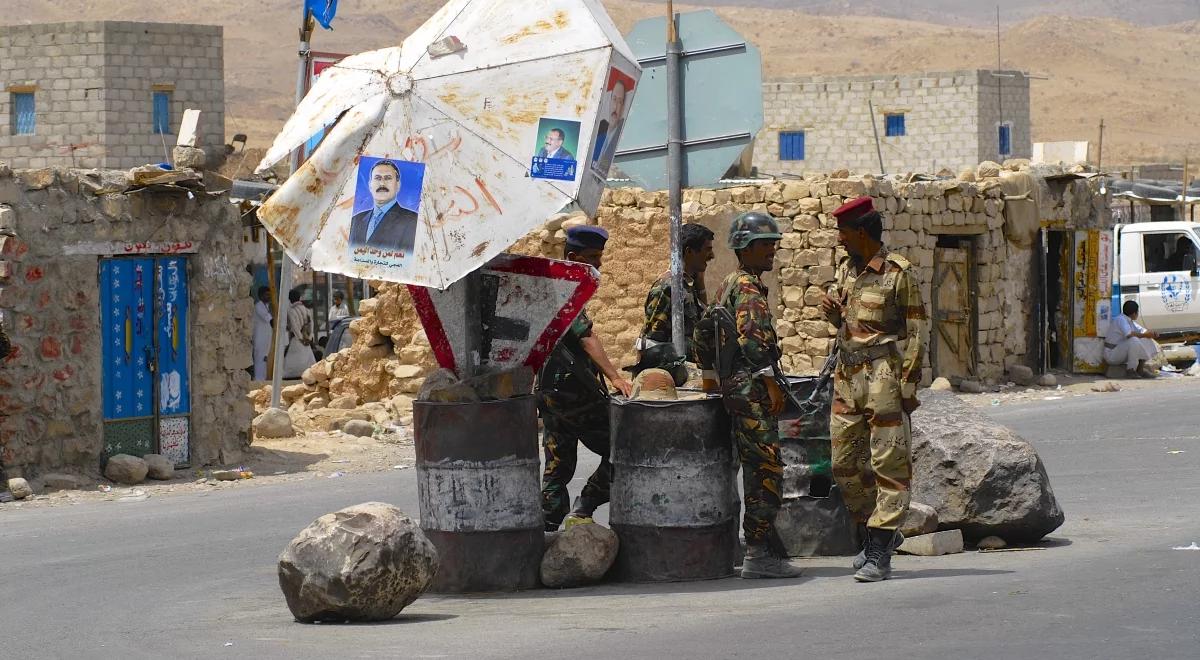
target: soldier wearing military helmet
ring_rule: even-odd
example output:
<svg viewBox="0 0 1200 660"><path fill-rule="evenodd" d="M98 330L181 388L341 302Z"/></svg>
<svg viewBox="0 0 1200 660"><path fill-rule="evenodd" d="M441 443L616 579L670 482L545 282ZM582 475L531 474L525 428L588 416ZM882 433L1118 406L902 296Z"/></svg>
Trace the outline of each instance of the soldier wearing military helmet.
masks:
<svg viewBox="0 0 1200 660"><path fill-rule="evenodd" d="M722 330L712 330L704 340L705 319L698 325L697 338L698 351L705 374L705 391L721 391L725 407L732 417L733 438L742 466L744 504L743 531L748 545L741 572L742 578L778 578L799 577L800 570L788 562L775 528L775 518L781 506L780 482L784 471L779 449L778 420L787 399L777 379L780 351L763 274L773 269L775 252L782 236L773 217L760 212L747 212L732 220L727 245L736 252L740 267L726 278L705 317L716 325L723 317Z"/></svg>
<svg viewBox="0 0 1200 660"><path fill-rule="evenodd" d="M859 525L866 543L854 562L856 581L873 583L891 577L891 555L902 539L898 529L908 511L911 474L911 436L909 414L917 408L916 388L921 376L926 310L908 259L882 245L882 220L870 197L860 197L835 210L840 242L849 255L838 264L834 286L821 302L826 319L837 327L838 361L834 377L834 398L831 419L832 471L847 506Z"/></svg>

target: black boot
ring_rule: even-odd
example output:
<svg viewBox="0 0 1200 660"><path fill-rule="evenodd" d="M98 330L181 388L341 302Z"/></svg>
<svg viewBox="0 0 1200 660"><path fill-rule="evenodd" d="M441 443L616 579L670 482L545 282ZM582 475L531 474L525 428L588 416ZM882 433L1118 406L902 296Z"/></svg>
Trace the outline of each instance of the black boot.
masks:
<svg viewBox="0 0 1200 660"><path fill-rule="evenodd" d="M899 545L896 538L900 537L898 530L888 530L873 528L868 528L868 543L865 549L865 563L857 572L854 577L858 582L877 582L891 578L891 558L895 547Z"/></svg>
<svg viewBox="0 0 1200 660"><path fill-rule="evenodd" d="M857 528L860 540L862 538L862 549L855 557L852 563L852 567L857 570L862 568L866 564L867 549L870 544L871 538L866 525L859 525ZM891 546L893 550L899 547L905 539L904 535L898 530L896 530Z"/></svg>

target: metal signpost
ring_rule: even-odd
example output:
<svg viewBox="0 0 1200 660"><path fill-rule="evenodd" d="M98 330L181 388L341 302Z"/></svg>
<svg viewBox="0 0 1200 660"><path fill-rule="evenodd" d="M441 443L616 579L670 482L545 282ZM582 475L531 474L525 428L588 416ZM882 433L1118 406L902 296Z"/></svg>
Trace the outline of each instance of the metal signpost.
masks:
<svg viewBox="0 0 1200 660"><path fill-rule="evenodd" d="M668 3L669 16L642 20L625 37L644 73L614 160L618 170L648 190L668 189L671 225L672 337L677 352L684 355L682 261L679 245L682 216L682 187L715 185L751 143L763 124L761 57L758 49L708 10L675 15L672 4Z"/></svg>

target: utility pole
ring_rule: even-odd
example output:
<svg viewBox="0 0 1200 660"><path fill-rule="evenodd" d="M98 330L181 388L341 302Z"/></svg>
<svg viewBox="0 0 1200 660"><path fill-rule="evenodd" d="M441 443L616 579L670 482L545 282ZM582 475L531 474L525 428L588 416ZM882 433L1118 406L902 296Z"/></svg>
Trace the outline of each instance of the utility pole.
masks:
<svg viewBox="0 0 1200 660"><path fill-rule="evenodd" d="M682 112L682 93L680 73L680 64L682 49L677 30L673 2L668 0L667 6L666 65L667 83L668 173L670 240L671 310L672 342L678 356L687 355L684 321L684 304L682 246L682 190L684 174Z"/></svg>
<svg viewBox="0 0 1200 660"><path fill-rule="evenodd" d="M273 343L275 350L273 357L271 408L281 409L281 386L286 348L287 311L290 306L287 297L292 283L294 262L284 249L282 253L280 279L277 294L274 335ZM305 94L306 81L311 53L310 43L315 21L312 18L311 10L305 9L299 32L300 41L299 46L295 105L299 106ZM292 154L291 163L292 175L299 169L301 162L301 148L297 148Z"/></svg>
<svg viewBox="0 0 1200 660"><path fill-rule="evenodd" d="M1102 117L1099 125L1099 136L1097 160L1097 170L1102 172L1102 159L1104 135L1104 119Z"/></svg>
<svg viewBox="0 0 1200 660"><path fill-rule="evenodd" d="M875 114L872 100L868 99L868 103L871 121L877 153L881 175L886 175L886 170L884 164Z"/></svg>
<svg viewBox="0 0 1200 660"><path fill-rule="evenodd" d="M998 151L1000 146L999 141L999 133L1004 125L1003 98L1002 85L1003 81L1002 72L1001 39L1000 6L996 5L996 39L997 61L997 78L999 127L997 128ZM1011 153L1012 137L1011 130L1009 134L1010 151ZM1006 155L1005 154L997 154L1002 157Z"/></svg>
<svg viewBox="0 0 1200 660"><path fill-rule="evenodd" d="M1187 213L1187 206L1189 167L1188 155L1185 155L1182 177L1182 183L1180 199L1180 215L1179 220L1184 221L1188 220Z"/></svg>

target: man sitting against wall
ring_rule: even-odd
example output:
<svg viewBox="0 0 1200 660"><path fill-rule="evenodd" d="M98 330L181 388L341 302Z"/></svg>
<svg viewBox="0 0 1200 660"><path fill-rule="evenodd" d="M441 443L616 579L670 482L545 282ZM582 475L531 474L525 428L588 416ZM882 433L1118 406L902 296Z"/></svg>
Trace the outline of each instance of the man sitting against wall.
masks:
<svg viewBox="0 0 1200 660"><path fill-rule="evenodd" d="M1125 302L1122 307L1122 314L1116 317L1109 323L1104 345L1105 349L1104 355L1106 363L1110 365L1126 364L1127 376L1134 378L1154 378L1157 374L1148 364L1160 351L1155 339L1158 335L1138 323L1139 307L1137 302L1131 300Z"/></svg>

